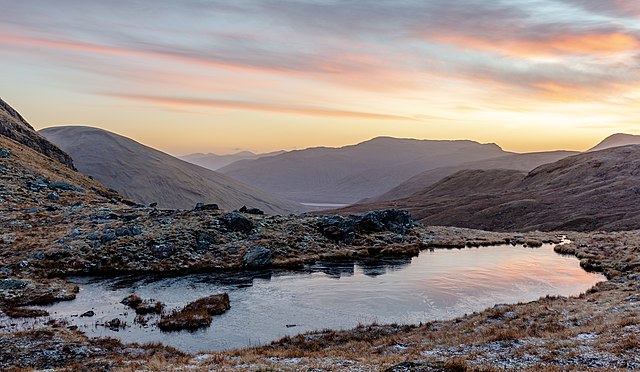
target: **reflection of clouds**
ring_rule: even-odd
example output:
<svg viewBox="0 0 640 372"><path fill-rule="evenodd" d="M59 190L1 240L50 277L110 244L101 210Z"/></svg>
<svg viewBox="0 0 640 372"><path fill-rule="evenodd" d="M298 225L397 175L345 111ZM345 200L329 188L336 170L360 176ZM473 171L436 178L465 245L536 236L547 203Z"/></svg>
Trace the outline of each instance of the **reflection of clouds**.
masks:
<svg viewBox="0 0 640 372"><path fill-rule="evenodd" d="M556 255L551 244L535 249L506 246L423 252L406 266L407 260L391 260L385 264L365 262L316 263L310 272L245 272L218 274L205 274L168 278L137 277L93 280L81 279L81 290L75 301L57 303L47 309L53 314L70 316L82 310L95 309L96 318L71 318L87 326L82 328L92 336L108 336L121 338L128 342L161 342L192 351L242 347L251 342L266 342L313 329L332 328L351 328L361 323L417 323L451 318L482 310L501 303L529 302L548 295L577 295L601 280L601 276L583 272L577 259ZM215 319L211 328L195 334L187 333L162 334L155 328L132 327L116 333L92 325L96 319L109 320L120 316L133 324L134 312L122 317L124 306L119 302L132 292L164 302L170 309L183 307L187 302L225 290L231 298L231 310ZM367 276L378 269L381 275ZM0 325L10 321L0 317ZM287 329L286 324L297 326Z"/></svg>

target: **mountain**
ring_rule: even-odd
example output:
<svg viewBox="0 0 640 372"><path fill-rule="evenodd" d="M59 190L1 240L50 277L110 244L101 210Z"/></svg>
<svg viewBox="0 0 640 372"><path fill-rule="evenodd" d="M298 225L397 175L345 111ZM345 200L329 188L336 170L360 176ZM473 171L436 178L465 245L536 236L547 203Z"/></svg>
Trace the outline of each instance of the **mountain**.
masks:
<svg viewBox="0 0 640 372"><path fill-rule="evenodd" d="M594 147L587 151L597 151L609 148L630 145L635 145L640 144L640 135L633 135L621 133L617 133L610 136L606 138Z"/></svg>
<svg viewBox="0 0 640 372"><path fill-rule="evenodd" d="M495 144L482 144L467 140L450 141L420 140L380 137L357 144L338 148L319 147L287 152L279 155L250 160L240 160L219 170L219 171L248 184L293 200L305 203L352 203L365 198L381 194L417 174L430 169L461 164L474 160L486 159L508 154Z"/></svg>
<svg viewBox="0 0 640 372"><path fill-rule="evenodd" d="M178 157L186 161L214 171L240 160L253 159L259 158L261 157L277 155L286 152L284 151L278 151L260 154L256 154L249 151L244 151L233 154L221 155L210 153L205 154L201 153L196 153Z"/></svg>
<svg viewBox="0 0 640 372"><path fill-rule="evenodd" d="M42 136L38 134L30 124L14 109L0 98L0 135L4 136L28 147L40 153L56 160L68 167L74 170L74 165L71 158L59 148L48 141Z"/></svg>
<svg viewBox="0 0 640 372"><path fill-rule="evenodd" d="M194 207L196 203L215 203L224 209L236 209L244 205L263 209L266 213L285 214L302 210L302 206L253 188L224 175L181 160L122 136L97 128L78 126L44 128L40 133L70 154L80 172L93 177L100 182L137 201L146 204L157 202L160 207L169 208L189 209Z"/></svg>
<svg viewBox="0 0 640 372"><path fill-rule="evenodd" d="M359 202L378 202L403 198L411 195L427 187L448 176L465 169L508 169L528 172L541 165L553 162L569 156L578 154L578 152L564 151L551 151L547 152L516 154L510 154L494 158L466 163L459 165L434 169L423 172L413 177L383 194Z"/></svg>
<svg viewBox="0 0 640 372"><path fill-rule="evenodd" d="M640 229L640 144L590 152L568 157L552 163L540 166L528 173L512 170L462 170L406 198L390 201L355 205L338 211L342 213L350 213L381 208L400 208L409 210L415 218L424 224L465 227L500 231L549 230L629 230Z"/></svg>

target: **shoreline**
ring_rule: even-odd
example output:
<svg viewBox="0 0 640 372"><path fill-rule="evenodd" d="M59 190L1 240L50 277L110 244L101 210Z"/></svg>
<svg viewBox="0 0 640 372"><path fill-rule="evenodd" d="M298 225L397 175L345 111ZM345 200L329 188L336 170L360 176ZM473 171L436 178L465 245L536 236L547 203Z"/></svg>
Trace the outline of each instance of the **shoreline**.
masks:
<svg viewBox="0 0 640 372"><path fill-rule="evenodd" d="M312 332L283 339L264 346L213 353L200 353L188 356L160 345L154 345L153 352L162 355L151 359L152 364L162 365L161 369L178 370L187 366L196 370L219 370L229 368L252 370L263 368L294 370L318 368L325 370L340 370L335 363L344 360L343 367L351 366L359 370L379 370L403 364L412 368L444 368L453 365L463 365L469 368L492 368L493 364L508 368L536 369L541 366L552 368L569 368L571 364L559 354L559 350L589 348L594 349L598 333L589 331L597 328L602 334L604 324L615 337L609 336L607 343L597 346L611 349L616 342L636 344L623 328L630 326L640 329L640 313L626 307L627 316L619 318L609 310L625 301L620 295L630 291L630 280L615 261L625 251L620 251L614 256L605 257L612 250L605 246L600 247L594 243L614 242L627 233L640 244L640 231L604 234L568 233L573 242L565 246L560 254L572 254L600 265L608 279L596 285L584 295L573 297L549 297L522 304L500 305L456 319L430 322L420 326L369 325L341 331L331 330ZM622 347L617 353L606 353L604 368L638 367L628 349ZM585 316L589 324L557 326L559 315L582 312L589 307L596 316ZM111 355L141 370L149 370L140 358L126 357L126 349L134 346L120 344L118 353ZM81 343L98 342L77 334L68 335L68 330L61 328L54 332L63 338L84 339ZM523 362L519 348L529 348L535 357ZM619 327L606 312L613 314L616 320L627 319L628 325ZM528 326L514 328L510 323L527 321ZM513 365L499 362L496 358L513 360ZM638 270L635 264L625 266L627 271ZM601 322L600 327L592 321L597 318ZM457 228L448 233L460 234ZM591 362L574 365L585 367ZM556 324L557 329L551 329L550 324Z"/></svg>

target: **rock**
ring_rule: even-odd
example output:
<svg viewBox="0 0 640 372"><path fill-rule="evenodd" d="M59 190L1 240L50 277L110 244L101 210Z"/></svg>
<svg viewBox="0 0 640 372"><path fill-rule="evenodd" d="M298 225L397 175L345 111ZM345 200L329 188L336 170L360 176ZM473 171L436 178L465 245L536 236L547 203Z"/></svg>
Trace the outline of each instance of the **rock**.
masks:
<svg viewBox="0 0 640 372"><path fill-rule="evenodd" d="M84 193L84 190L78 187L65 182L51 182L47 185L50 189L68 191L75 191L77 192Z"/></svg>
<svg viewBox="0 0 640 372"><path fill-rule="evenodd" d="M11 156L11 152L7 149L0 149L0 158L10 158Z"/></svg>
<svg viewBox="0 0 640 372"><path fill-rule="evenodd" d="M111 320L105 323L104 322L104 326L114 331L118 331L121 329L126 327L126 324L123 322L118 318L115 318Z"/></svg>
<svg viewBox="0 0 640 372"><path fill-rule="evenodd" d="M264 211L261 210L257 208L248 208L245 206L244 206L239 209L239 212L244 213L258 215L264 215Z"/></svg>
<svg viewBox="0 0 640 372"><path fill-rule="evenodd" d="M186 311L194 311L203 310L207 311L211 315L219 315L225 312L230 309L230 302L229 297L227 293L221 293L202 298L197 300L186 305L183 310Z"/></svg>
<svg viewBox="0 0 640 372"><path fill-rule="evenodd" d="M0 290L6 290L21 289L26 287L28 283L26 281L18 279L2 279L4 280L0 280Z"/></svg>
<svg viewBox="0 0 640 372"><path fill-rule="evenodd" d="M114 240L117 239L117 235L113 232L111 231L107 231L101 236L100 240L102 243L106 243Z"/></svg>
<svg viewBox="0 0 640 372"><path fill-rule="evenodd" d="M241 214L237 212L232 212L224 215L220 220L225 227L227 229L234 232L249 233L253 229L254 225L252 221Z"/></svg>
<svg viewBox="0 0 640 372"><path fill-rule="evenodd" d="M39 176L34 179L35 180L29 181L25 184L29 189L36 192L48 187L49 183L49 181L43 177Z"/></svg>
<svg viewBox="0 0 640 372"><path fill-rule="evenodd" d="M254 268L264 267L269 265L271 259L272 253L270 249L260 246L258 246L248 251L243 257L243 264L245 267Z"/></svg>
<svg viewBox="0 0 640 372"><path fill-rule="evenodd" d="M197 203L194 209L196 211L215 210L219 210L219 206L216 204L211 204Z"/></svg>
<svg viewBox="0 0 640 372"><path fill-rule="evenodd" d="M46 199L49 200L53 201L57 201L61 198L59 198L59 194L55 192L51 192L46 195Z"/></svg>
<svg viewBox="0 0 640 372"><path fill-rule="evenodd" d="M151 251L154 256L158 258L167 258L171 256L174 252L174 248L173 244L168 243L170 244L160 244L152 245L151 247Z"/></svg>
<svg viewBox="0 0 640 372"><path fill-rule="evenodd" d="M86 312L84 312L84 313L79 316L81 317L91 317L95 316L95 312L91 310L90 310Z"/></svg>
<svg viewBox="0 0 640 372"><path fill-rule="evenodd" d="M151 208L155 208L159 205L158 204L157 202L152 202L154 203L150 203L149 206Z"/></svg>
<svg viewBox="0 0 640 372"><path fill-rule="evenodd" d="M322 218L318 224L320 233L328 239L337 242L341 242L350 243L354 240L355 236L354 226L353 222L337 215L329 215Z"/></svg>
<svg viewBox="0 0 640 372"><path fill-rule="evenodd" d="M401 210L391 209L372 211L360 214L351 215L350 218L354 222L356 230L366 233L389 231L404 235L413 225L413 221L409 212Z"/></svg>
<svg viewBox="0 0 640 372"><path fill-rule="evenodd" d="M141 228L137 226L123 226L125 227L120 227L115 230L115 235L119 237L126 236L136 236L141 234L142 232Z"/></svg>
<svg viewBox="0 0 640 372"><path fill-rule="evenodd" d="M201 251L206 251L210 250L212 244L214 244L217 240L215 236L207 232L201 231L197 232L196 233L196 242L195 246L196 250Z"/></svg>

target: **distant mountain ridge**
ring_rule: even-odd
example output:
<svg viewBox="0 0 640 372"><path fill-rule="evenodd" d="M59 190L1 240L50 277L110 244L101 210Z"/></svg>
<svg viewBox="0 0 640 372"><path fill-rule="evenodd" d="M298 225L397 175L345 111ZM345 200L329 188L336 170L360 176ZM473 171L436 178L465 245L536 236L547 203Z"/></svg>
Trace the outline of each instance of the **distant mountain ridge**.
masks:
<svg viewBox="0 0 640 372"><path fill-rule="evenodd" d="M634 135L622 133L616 133L606 138L598 144L592 148L587 151L596 151L603 150L609 148L630 145L636 145L640 144L640 135Z"/></svg>
<svg viewBox="0 0 640 372"><path fill-rule="evenodd" d="M252 160L241 160L220 169L219 171L248 184L299 202L314 203L352 203L367 197L378 195L421 172L437 167L458 165L474 160L486 159L508 154L495 144L482 144L467 140L454 140L448 141L405 139L386 137L378 137L358 144L335 148L319 147L293 151Z"/></svg>
<svg viewBox="0 0 640 372"><path fill-rule="evenodd" d="M0 98L0 135L7 137L30 148L58 161L71 169L75 169L71 157L59 148L37 133L31 125L15 110Z"/></svg>
<svg viewBox="0 0 640 372"><path fill-rule="evenodd" d="M604 230L630 230L640 228L640 144L589 152L567 157L558 161L538 167L528 173L515 170L464 170L449 176L417 193L403 199L355 205L342 209L340 213L349 213L382 208L399 208L409 210L417 220L425 224L464 227L501 231L548 230L577 230L581 231Z"/></svg>
<svg viewBox="0 0 640 372"><path fill-rule="evenodd" d="M286 151L277 151L266 153L261 153L257 154L249 151L242 151L237 153L224 155L220 155L212 153L197 153L180 156L178 158L214 171L240 160L261 158L261 157L278 155Z"/></svg>
<svg viewBox="0 0 640 372"><path fill-rule="evenodd" d="M259 208L270 214L287 214L304 210L303 206L246 185L222 174L189 163L120 135L96 128L79 126L43 128L40 133L69 153L74 160L80 172L93 177L100 182L135 200L145 204L156 202L161 208L184 209L193 208L196 203L216 203L223 209L231 210L246 206Z"/></svg>
<svg viewBox="0 0 640 372"><path fill-rule="evenodd" d="M483 169L506 169L522 171L529 171L541 165L553 162L569 156L579 154L578 152L560 150L556 151L516 154L509 154L494 158L480 160L448 167L442 167L429 170L421 173L413 177L390 190L380 195L360 201L359 203L378 202L403 198L418 192L450 175L462 170Z"/></svg>

